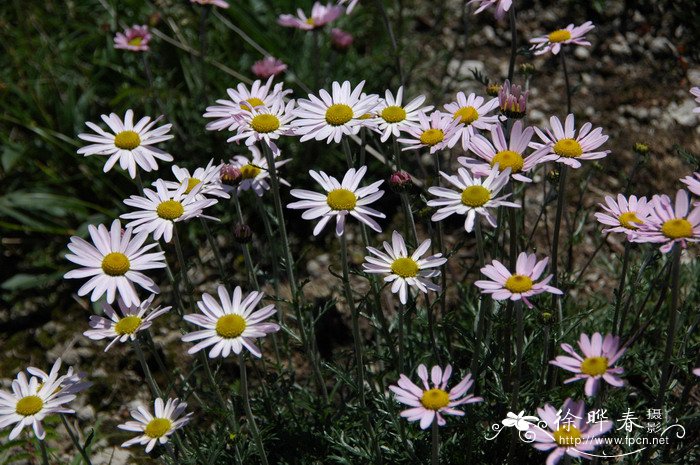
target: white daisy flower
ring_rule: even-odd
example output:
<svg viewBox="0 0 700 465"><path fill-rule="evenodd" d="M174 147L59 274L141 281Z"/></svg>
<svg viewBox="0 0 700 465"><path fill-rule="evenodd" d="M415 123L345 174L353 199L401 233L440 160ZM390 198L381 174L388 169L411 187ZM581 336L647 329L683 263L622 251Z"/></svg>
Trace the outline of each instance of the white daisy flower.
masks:
<svg viewBox="0 0 700 465"><path fill-rule="evenodd" d="M217 288L219 300L206 293L202 294L202 301L196 302L202 314L185 315L184 319L189 322L205 329L185 334L181 339L186 342L200 341L188 350L188 354L193 354L203 349L213 346L209 352L209 358L228 357L231 353L240 354L244 347L254 356L261 357L261 352L256 345L254 339L263 337L280 329L279 324L262 322L277 312L273 305L268 305L258 310L254 310L263 298L263 293L254 291L243 297L241 288L237 285L231 297L225 286L221 285Z"/></svg>
<svg viewBox="0 0 700 465"><path fill-rule="evenodd" d="M85 124L98 134L80 133L78 137L93 144L78 149L77 153L85 156L100 155L109 157L104 166L104 172L108 172L118 161L122 169L127 171L132 179L136 177L137 165L146 172L159 169L156 160L157 159L167 162L174 160L171 155L152 146L175 137L168 134L172 125L168 124L152 129L160 118L151 121L151 117L143 117L135 124L133 123L134 113L130 108L126 113L123 121L115 113L100 116L112 132L107 132L94 123L86 122Z"/></svg>
<svg viewBox="0 0 700 465"><path fill-rule="evenodd" d="M499 106L499 100L496 96L486 103L484 98L473 93L467 97L463 92L458 92L456 101L445 105L443 108L464 126L458 128L454 137L461 139L463 151L469 150L471 137L474 135L476 130L490 130L494 125L498 124L498 115L493 115L489 116L487 115Z"/></svg>
<svg viewBox="0 0 700 465"><path fill-rule="evenodd" d="M403 86L399 88L395 99L388 89L385 93L385 98L380 100L379 106L375 110L378 117L376 129L381 133L381 141L386 142L390 136L399 137L401 131L405 131L408 127L419 127L419 114L428 112L432 110L434 106L429 106L421 107L425 100L425 96L421 95L415 98L402 107L403 91Z"/></svg>
<svg viewBox="0 0 700 465"><path fill-rule="evenodd" d="M529 41L533 44L530 50L534 51L534 55L540 55L551 51L554 55L558 54L562 46L570 44L582 46L589 46L592 44L584 38L586 34L595 28L591 21L588 21L577 27L572 23L565 28L556 30L546 35L534 38Z"/></svg>
<svg viewBox="0 0 700 465"><path fill-rule="evenodd" d="M131 415L136 421L129 421L123 424L117 425L118 428L127 431L139 433L140 435L123 443L121 447L129 447L135 444L146 445L145 451L148 453L155 447L156 443L163 444L167 443L171 435L177 430L183 427L190 421L192 413L183 414L187 407L187 403L181 402L177 398L173 399L169 399L164 403L162 399L156 398L154 405L154 416L145 407L139 407L135 410L130 411Z"/></svg>
<svg viewBox="0 0 700 465"><path fill-rule="evenodd" d="M241 155L234 156L230 161L231 166L239 169L240 173L240 180L236 188L240 192L252 189L258 196L262 196L270 187L268 181L270 177L268 167L268 163L266 158L255 145L249 147L252 158ZM288 159L280 159L275 161L275 168L279 168L292 160ZM279 178L280 185L290 186L286 180Z"/></svg>
<svg viewBox="0 0 700 465"><path fill-rule="evenodd" d="M12 392L0 390L0 429L14 425L7 440L12 440L18 437L24 427L31 425L37 438L43 440L46 434L41 421L50 414L70 414L75 412L71 409L64 407L65 404L75 399L75 395L62 389L61 385L66 379L66 375L58 376L61 365L61 359L58 359L54 364L49 374L43 379L36 376L27 377L24 372L20 372L12 383ZM30 368L27 370L38 371L38 369Z"/></svg>
<svg viewBox="0 0 700 465"><path fill-rule="evenodd" d="M272 82L275 76L271 76L265 84L260 80L254 81L250 89L243 83L239 83L235 90L230 88L226 91L231 100L221 99L215 101L219 104L207 107L203 116L206 118L214 118L214 120L206 125L206 129L218 131L225 129L232 131L236 130L240 121L240 116L252 108L265 107L270 107L278 100L282 99L292 91L283 89L283 83L277 83L272 89Z"/></svg>
<svg viewBox="0 0 700 465"><path fill-rule="evenodd" d="M292 122L296 134L301 136L301 142L313 139L320 141L326 139L327 144L332 141L339 143L344 135L357 134L365 122L359 118L373 111L378 103L378 97L374 95L365 95L361 93L365 82L364 80L352 90L349 80L341 84L337 82L332 82L332 95L323 89L319 91L319 97L309 94L309 99L300 99L295 113L298 119Z"/></svg>
<svg viewBox="0 0 700 465"><path fill-rule="evenodd" d="M132 238L133 229L128 227L123 231L119 220L114 220L109 231L104 225L88 226L92 244L77 236L72 236L68 248L72 253L66 255L66 259L83 267L68 272L63 277L67 279L91 277L78 291L78 296L84 296L91 292L91 301L95 302L106 292L108 304L114 302L117 291L126 305L138 304L140 300L133 285L137 284L151 293L159 293L159 287L141 271L166 267L164 252L145 253L157 245L154 243L143 246L149 233L138 233Z"/></svg>
<svg viewBox="0 0 700 465"><path fill-rule="evenodd" d="M426 147L430 149L431 154L436 152L445 148L452 148L460 138L456 136L458 131L462 126L460 120L456 119L451 115L445 114L439 111L434 111L428 116L422 112L418 114L419 125L413 127L407 128L406 131L412 138L401 138L397 141L406 145L402 150L414 150Z"/></svg>
<svg viewBox="0 0 700 465"><path fill-rule="evenodd" d="M204 200L208 196L212 196L226 198L230 197L221 181L220 174L222 164L214 165L212 158L205 168L197 168L192 174L188 169L179 167L176 165L172 165L172 171L177 181L164 181L167 189L176 190L182 185L186 185L185 194L189 194L198 185L198 193L195 197L195 200Z"/></svg>
<svg viewBox="0 0 700 465"><path fill-rule="evenodd" d="M348 170L341 182L323 172L308 171L312 178L318 182L328 194L323 194L311 191L299 189L290 190L291 195L302 200L288 204L288 208L306 210L301 217L308 220L320 219L313 232L314 236L318 235L332 218L336 218L336 235L341 236L344 230L346 215L351 215L377 232L381 232L380 225L371 217L385 218L384 214L367 206L383 196L384 191L377 188L383 181L378 181L365 187L358 188L367 169L365 165L356 170L353 168Z"/></svg>
<svg viewBox="0 0 700 465"><path fill-rule="evenodd" d="M440 271L435 269L445 263L447 259L442 257L441 253L421 258L431 246L430 238L420 244L413 254L409 256L403 237L396 230L392 234L392 243L382 242L386 253L372 247L367 247L368 252L377 257L365 256L366 263L362 263L365 272L375 274L390 274L383 279L388 283L392 283L391 292L398 293L402 305L407 303L409 287L415 287L421 292L426 293L430 290L440 292L441 288L429 279L440 275Z"/></svg>
<svg viewBox="0 0 700 465"><path fill-rule="evenodd" d="M186 193L188 186L183 184L176 190L169 190L163 180L159 179L154 184L156 191L146 188L143 196L132 195L129 199L124 199L125 204L139 209L138 211L122 214L120 218L132 220L126 225L139 233L144 232L153 233L153 237L156 241L163 237L166 242L172 241L174 223L200 217L216 220L216 218L203 215L203 210L217 203L216 199L207 199L197 200L196 197L201 193L199 184Z"/></svg>
<svg viewBox="0 0 700 465"><path fill-rule="evenodd" d="M291 100L285 105L284 101L280 99L272 104L270 107L262 107L252 108L240 116L239 124L237 129L238 133L227 140L227 142L238 142L244 139L245 146L254 146L257 142L261 141L269 146L275 156L279 155L280 150L273 141L277 139L282 135L287 136L294 135L294 131L290 124L296 117L294 113L295 105L295 101Z"/></svg>
<svg viewBox="0 0 700 465"><path fill-rule="evenodd" d="M137 305L126 306L121 299L117 299L121 312L121 316L110 304L103 303L103 310L108 318L96 315L90 317L89 326L94 329L85 331L83 334L87 337L93 340L100 340L110 338L113 340L104 348L105 353L117 342L123 343L129 340L135 340L138 332L145 330L151 326L154 319L170 310L170 306L162 308L156 308L149 311L149 308L155 296L153 293L149 298Z"/></svg>
<svg viewBox="0 0 700 465"><path fill-rule="evenodd" d="M93 383L85 380L86 376L86 372L81 372L75 371L73 367L68 367L65 375L60 383L60 388L63 393L68 394L76 394L89 388ZM35 367L27 367L26 371L31 375L35 376L40 379L40 388L42 383L50 382L52 374Z"/></svg>
<svg viewBox="0 0 700 465"><path fill-rule="evenodd" d="M500 206L517 208L521 205L504 200L511 195L496 196L508 182L510 174L510 168L499 172L498 163L490 171L485 179L472 174L462 166L458 170L458 176L452 176L440 171L441 176L458 189L456 190L436 186L429 189L429 193L440 198L428 201L427 205L438 208L437 212L431 217L432 221L439 221L453 214L466 215L464 226L467 232L472 232L477 214L483 216L492 227L496 227L495 219L489 210Z"/></svg>
<svg viewBox="0 0 700 465"><path fill-rule="evenodd" d="M544 151L544 156L540 158L538 163L553 161L563 163L576 169L582 166L579 160L593 160L603 158L609 154L611 150L598 150L599 147L607 141L608 136L603 134L602 128L594 128L589 121L581 127L577 137L575 128L574 115L570 114L566 117L563 127L556 115L550 118L551 129L545 129L545 133L538 128L533 128L543 143L532 142L528 146L539 151Z"/></svg>

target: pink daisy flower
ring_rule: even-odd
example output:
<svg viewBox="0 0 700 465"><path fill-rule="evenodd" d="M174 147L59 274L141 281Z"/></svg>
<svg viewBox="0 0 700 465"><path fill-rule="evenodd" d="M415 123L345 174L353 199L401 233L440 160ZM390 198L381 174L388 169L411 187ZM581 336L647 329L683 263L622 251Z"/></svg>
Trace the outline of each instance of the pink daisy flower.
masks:
<svg viewBox="0 0 700 465"><path fill-rule="evenodd" d="M491 130L498 122L498 115L486 116L500 105L497 98L493 98L486 103L484 98L473 93L467 97L463 92L458 92L456 101L449 103L444 106L445 111L452 115L454 119L459 121L463 126L458 128L455 137L462 140L462 147L464 151L469 150L471 137L475 134L477 130Z"/></svg>
<svg viewBox="0 0 700 465"><path fill-rule="evenodd" d="M546 292L554 294L562 294L561 290L548 285L548 283L552 278L552 274L537 282L547 265L548 257L538 262L535 254L528 254L522 251L517 258L515 273L511 273L502 263L494 259L492 263L481 268L481 272L491 280L476 280L475 285L482 290L482 293L491 294L494 300L504 300L509 299L513 301L521 300L530 308L534 307L528 298Z"/></svg>
<svg viewBox="0 0 700 465"><path fill-rule="evenodd" d="M269 56L255 62L251 68L252 72L258 77L264 79L280 74L287 70L287 66L279 59Z"/></svg>
<svg viewBox="0 0 700 465"><path fill-rule="evenodd" d="M333 21L343 14L345 8L341 6L335 5L330 2L324 6L319 2L315 2L311 10L311 14L308 18L302 9L297 9L297 16L286 14L280 15L278 19L278 24L287 27L291 27L307 31L313 30L321 27Z"/></svg>
<svg viewBox="0 0 700 465"><path fill-rule="evenodd" d="M624 233L630 236L643 224L647 221L652 209L652 205L648 203L646 197L637 198L634 194L628 198L619 193L616 200L611 196L605 196L605 204L598 204L605 211L595 213L596 220L601 223L612 227L603 229L603 233L619 232Z"/></svg>
<svg viewBox="0 0 700 465"><path fill-rule="evenodd" d="M533 181L522 174L531 170L539 163L549 147L545 147L525 156L526 151L534 133L534 129L530 127L523 129L522 121L516 121L512 128L509 141L506 141L502 126L498 124L491 129L491 142L479 134L475 134L471 139L470 150L478 156L481 160L465 157L458 157L459 163L470 169L479 176L487 176L493 166L498 165L500 172L510 168L511 176L514 180L525 182Z"/></svg>
<svg viewBox="0 0 700 465"><path fill-rule="evenodd" d="M331 46L338 51L346 51L352 44L354 40L353 36L349 33L338 28L333 28L330 33Z"/></svg>
<svg viewBox="0 0 700 465"><path fill-rule="evenodd" d="M504 17L509 10L512 4L512 0L471 0L467 3L470 4L477 3L477 8L473 14L477 14L488 8L494 7L496 11L495 12L495 17L500 20Z"/></svg>
<svg viewBox="0 0 700 465"><path fill-rule="evenodd" d="M559 119L554 115L550 119L551 130L547 128L546 133L537 128L533 129L544 143L540 144L534 142L530 144L533 149L545 151L545 155L541 158L540 162L556 161L575 168L581 167L580 160L591 160L603 158L609 154L611 150L595 151L608 140L608 136L602 134L602 127L592 130L592 124L588 122L581 127L577 137L574 125L574 114L568 114L563 127Z"/></svg>
<svg viewBox="0 0 700 465"><path fill-rule="evenodd" d="M700 197L700 172L694 172L693 174L681 179L681 182L687 185L688 190L696 196ZM700 205L700 201L697 201L693 204L696 206Z"/></svg>
<svg viewBox="0 0 700 465"><path fill-rule="evenodd" d="M570 24L564 29L560 29L543 36L531 39L530 42L535 45L531 47L535 55L540 55L550 51L554 55L558 54L563 45L571 44L583 46L589 46L592 44L583 37L595 27L589 20L583 24L579 26L574 26L574 24Z"/></svg>
<svg viewBox="0 0 700 465"><path fill-rule="evenodd" d="M700 87L694 87L690 89L690 93L695 97L695 101L700 105L700 91ZM695 113L700 113L700 106L699 106L692 111Z"/></svg>
<svg viewBox="0 0 700 465"><path fill-rule="evenodd" d="M440 427L446 424L443 414L463 416L464 411L454 408L460 405L480 402L484 399L467 393L473 384L470 373L449 391L445 390L452 372L452 365L447 365L444 371L438 366L433 366L430 374L431 388L428 378L428 372L426 366L422 364L418 368L417 373L423 384L423 388L416 385L406 376L401 374L397 385L388 386L390 390L395 393L397 401L411 407L401 412L400 415L411 422L420 420L420 428L427 429L435 420Z"/></svg>
<svg viewBox="0 0 700 465"><path fill-rule="evenodd" d="M648 221L641 225L639 230L635 232L632 238L633 242L644 242L661 243L660 251L667 254L675 243L679 243L682 248L686 248L688 242L700 242L700 205L690 210L688 193L684 190L678 190L675 200L675 209L667 195L655 195L652 199L652 210Z"/></svg>
<svg viewBox="0 0 700 465"><path fill-rule="evenodd" d="M401 150L418 150L422 148L429 148L431 154L436 152L445 148L452 148L459 139L457 132L462 126L459 120L453 118L453 116L445 114L439 111L434 111L428 116L423 113L418 113L418 125L413 127L408 127L403 130L412 138L399 138L397 142L407 145Z"/></svg>
<svg viewBox="0 0 700 465"><path fill-rule="evenodd" d="M549 404L537 409L538 417L548 426L546 430L536 424L531 423L527 434L534 436L534 447L541 451L551 451L546 461L546 465L555 465L565 454L575 458L591 458L591 453L597 446L596 441L590 440L607 432L614 426L612 421L604 421L593 423L587 421L584 401L574 401L569 398L564 403L561 409L557 410Z"/></svg>
<svg viewBox="0 0 700 465"><path fill-rule="evenodd" d="M197 3L203 5L210 5L218 7L225 9L229 8L229 3L223 0L190 0L192 4L193 3Z"/></svg>
<svg viewBox="0 0 700 465"><path fill-rule="evenodd" d="M601 334L597 332L590 337L582 332L578 344L584 356L579 355L570 344L561 344L561 348L571 356L560 355L548 363L577 374L575 376L564 381L565 384L585 379L585 394L590 397L595 395L598 389L601 378L614 387L623 387L624 381L618 376L624 372L623 367L614 367L615 362L625 353L626 347L620 347L620 337L609 334L603 338Z"/></svg>
<svg viewBox="0 0 700 465"><path fill-rule="evenodd" d="M114 38L114 47L117 49L121 49L139 52L149 50L148 44L151 38L151 34L149 32L149 28L145 25L136 25L125 29L124 32L118 32Z"/></svg>

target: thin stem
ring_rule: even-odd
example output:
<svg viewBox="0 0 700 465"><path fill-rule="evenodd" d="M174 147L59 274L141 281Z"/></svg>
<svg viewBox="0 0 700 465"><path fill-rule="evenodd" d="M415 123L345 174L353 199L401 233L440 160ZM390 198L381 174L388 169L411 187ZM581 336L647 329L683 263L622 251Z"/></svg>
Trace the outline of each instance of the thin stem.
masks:
<svg viewBox="0 0 700 465"><path fill-rule="evenodd" d="M213 390L222 409L224 410L226 418L229 423L229 426L233 429L235 433L238 433L239 427L235 411L233 404L231 404L230 411L228 403L223 396L209 364L209 360L204 351L200 351L199 354L202 365L204 366L207 379Z"/></svg>
<svg viewBox="0 0 700 465"><path fill-rule="evenodd" d="M440 266L441 276L441 291L439 296L441 312L443 316L446 315L446 291L447 285L446 281L447 277L447 270L446 263ZM437 239L439 252L446 256L446 252L444 249L444 240L443 235L442 222L437 222ZM435 154L435 181L437 186L441 186L440 163L440 152ZM429 324L431 324L431 320L433 317L431 309L427 308L428 312Z"/></svg>
<svg viewBox="0 0 700 465"><path fill-rule="evenodd" d="M193 298L193 290L187 274L187 267L179 238L179 235L177 231L177 225L173 223L173 235L176 252L180 267L181 276L186 288L191 311L194 313L195 311L194 303Z"/></svg>
<svg viewBox="0 0 700 465"><path fill-rule="evenodd" d="M349 142L347 137L343 137L341 143L348 167L348 169L350 169L354 167L354 161L352 156L352 152L350 147Z"/></svg>
<svg viewBox="0 0 700 465"><path fill-rule="evenodd" d="M206 65L207 41L207 21L210 10L209 5L202 5L200 16L199 29L200 55L200 75L202 87L202 96L206 95L206 88L207 84L205 63Z"/></svg>
<svg viewBox="0 0 700 465"><path fill-rule="evenodd" d="M558 261L559 239L559 235L564 206L566 184L567 166L563 165L560 171L559 183L557 195L557 207L553 234L552 243L552 251L550 257L551 262L552 286L556 288L558 285ZM560 335L563 335L563 313L562 308L559 304L560 300L557 294L552 294L552 304L557 307L558 316L558 320L560 328Z"/></svg>
<svg viewBox="0 0 700 465"><path fill-rule="evenodd" d="M42 465L50 465L49 462L48 454L44 440L38 439L39 444L42 458Z"/></svg>
<svg viewBox="0 0 700 465"><path fill-rule="evenodd" d="M61 420L70 438L74 445L78 450L84 461L87 465L92 465L91 461L86 451L80 444L77 437L74 433L67 420L64 414L60 414Z"/></svg>
<svg viewBox="0 0 700 465"><path fill-rule="evenodd" d="M265 452L264 447L250 404L248 387L246 366L243 354L239 354L240 380L240 392L243 399L244 408L249 424L250 429L255 441L257 449L263 465L268 465L267 457Z"/></svg>
<svg viewBox="0 0 700 465"><path fill-rule="evenodd" d="M385 8L383 0L376 0L376 4L380 12L384 24L390 39L391 44L395 59L395 65L400 81L400 85L405 84L401 61L401 55L399 51L398 43L391 24L389 17Z"/></svg>
<svg viewBox="0 0 700 465"><path fill-rule="evenodd" d="M437 421L437 417L433 420L432 427L432 446L431 461L431 465L439 465L439 426Z"/></svg>
<svg viewBox="0 0 700 465"><path fill-rule="evenodd" d="M158 386L146 361L145 356L138 339L134 339L133 344L136 353L142 368L144 372L145 377L153 396L161 398L162 394Z"/></svg>
<svg viewBox="0 0 700 465"><path fill-rule="evenodd" d="M619 284L616 293L616 298L614 310L614 314L612 324L612 334L621 334L618 326L620 306L621 306L623 294L625 287L628 266L631 247L629 241L625 242L621 275Z"/></svg>
<svg viewBox="0 0 700 465"><path fill-rule="evenodd" d="M485 325L485 317L490 308L490 303L491 299L481 295L479 301L479 306L477 316L478 320L471 364L471 372L476 379L477 374ZM479 268L482 268L485 262L484 244L480 221L477 217L475 224L476 248L477 249L478 263Z"/></svg>
<svg viewBox="0 0 700 465"><path fill-rule="evenodd" d="M352 330L355 348L356 366L357 372L356 374L358 389L360 396L360 404L365 409L364 378L363 354L361 337L359 327L359 315L356 309L349 279L348 252L347 241L345 231L340 235L341 251L341 260L344 290L347 303L350 309L352 318Z"/></svg>
<svg viewBox="0 0 700 465"><path fill-rule="evenodd" d="M563 46L560 51L561 62L565 80L565 87L567 106L567 115L571 113L572 106L571 101L571 91L569 78L566 61L565 54L565 49Z"/></svg>
<svg viewBox="0 0 700 465"><path fill-rule="evenodd" d="M516 17L515 4L513 3L510 9L510 17L511 45L511 52L508 71L508 80L512 83L513 78L517 52L517 38L516 21Z"/></svg>
<svg viewBox="0 0 700 465"><path fill-rule="evenodd" d="M228 281L226 272L224 267L222 258L218 249L218 246L214 237L205 219L200 217L201 222L206 235L207 239L215 257L221 278L222 282Z"/></svg>
<svg viewBox="0 0 700 465"><path fill-rule="evenodd" d="M522 363L524 339L524 322L522 306L522 301L518 300L515 304L515 308L517 324L516 335L516 372L513 381L513 388L511 404L511 409L516 410L518 405L518 401L521 373L522 375Z"/></svg>
<svg viewBox="0 0 700 465"><path fill-rule="evenodd" d="M404 343L405 321L405 314L406 310L403 303L399 303L398 318L398 372L402 374L405 367L404 358Z"/></svg>
<svg viewBox="0 0 700 465"><path fill-rule="evenodd" d="M513 269L515 269L516 262L517 258L517 250L518 232L517 227L516 208L508 208L509 222L510 246L509 250L510 258L510 264ZM507 190L511 193L511 197L514 197L513 181L511 180L509 184L510 188Z"/></svg>
<svg viewBox="0 0 700 465"><path fill-rule="evenodd" d="M671 303L669 311L669 320L666 344L662 366L662 373L659 388L659 393L656 402L657 409L662 407L670 375L671 367L670 363L673 352L676 330L676 324L679 308L678 301L679 297L680 275L680 259L682 249L677 242L673 246L671 261L672 259L671 267L669 271L671 282Z"/></svg>

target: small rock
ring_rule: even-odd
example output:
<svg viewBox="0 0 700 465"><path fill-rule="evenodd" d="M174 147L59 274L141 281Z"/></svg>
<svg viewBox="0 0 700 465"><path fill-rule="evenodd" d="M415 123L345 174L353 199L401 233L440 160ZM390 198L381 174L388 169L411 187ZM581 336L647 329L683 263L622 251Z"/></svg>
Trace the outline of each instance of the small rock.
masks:
<svg viewBox="0 0 700 465"><path fill-rule="evenodd" d="M101 450L91 458L92 465L126 465L130 457L130 453L126 450L114 447L110 449Z"/></svg>
<svg viewBox="0 0 700 465"><path fill-rule="evenodd" d="M692 111L696 106L695 102L691 99L687 99L679 103L673 102L668 106L667 111L671 118L680 125L688 127L695 126L697 123L697 115Z"/></svg>
<svg viewBox="0 0 700 465"><path fill-rule="evenodd" d="M574 51L574 55L577 59L581 60L585 60L589 58L590 56L590 52L588 48L586 47L576 47Z"/></svg>
<svg viewBox="0 0 700 465"><path fill-rule="evenodd" d="M672 54L674 51L674 47L672 43L668 39L664 37L656 37L650 41L649 47L650 51L655 55L659 56Z"/></svg>

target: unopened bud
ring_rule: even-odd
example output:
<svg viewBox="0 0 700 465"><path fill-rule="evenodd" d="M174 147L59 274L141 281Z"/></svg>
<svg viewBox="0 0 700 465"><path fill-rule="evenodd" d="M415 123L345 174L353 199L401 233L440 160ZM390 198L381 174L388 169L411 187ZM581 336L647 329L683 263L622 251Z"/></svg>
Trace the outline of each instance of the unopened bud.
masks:
<svg viewBox="0 0 700 465"><path fill-rule="evenodd" d="M220 170L220 178L222 183L229 185L236 185L241 179L241 173L240 169L230 164L224 164Z"/></svg>
<svg viewBox="0 0 700 465"><path fill-rule="evenodd" d="M413 186L410 174L405 171L397 171L392 174L389 179L389 185L391 189L395 192L399 193L403 193L409 191Z"/></svg>
<svg viewBox="0 0 700 465"><path fill-rule="evenodd" d="M650 150L650 146L645 143L641 142L636 142L633 147L634 152L638 154L643 156L648 154Z"/></svg>
<svg viewBox="0 0 700 465"><path fill-rule="evenodd" d="M241 244L246 244L252 242L252 231L250 227L246 224L239 223L234 226L233 230L233 234L235 241Z"/></svg>
<svg viewBox="0 0 700 465"><path fill-rule="evenodd" d="M524 63L520 65L519 69L522 74L526 76L530 76L530 75L534 74L535 68L531 63Z"/></svg>
<svg viewBox="0 0 700 465"><path fill-rule="evenodd" d="M545 311L540 314L540 318L541 320L544 324L548 324L552 322L553 320L553 314Z"/></svg>
<svg viewBox="0 0 700 465"><path fill-rule="evenodd" d="M560 172L558 169L554 168L555 169L551 169L546 175L546 178L548 182L555 185L559 182Z"/></svg>
<svg viewBox="0 0 700 465"><path fill-rule="evenodd" d="M486 88L486 94L492 97L497 97L501 88L501 84L495 83L491 83L493 84L489 84Z"/></svg>

